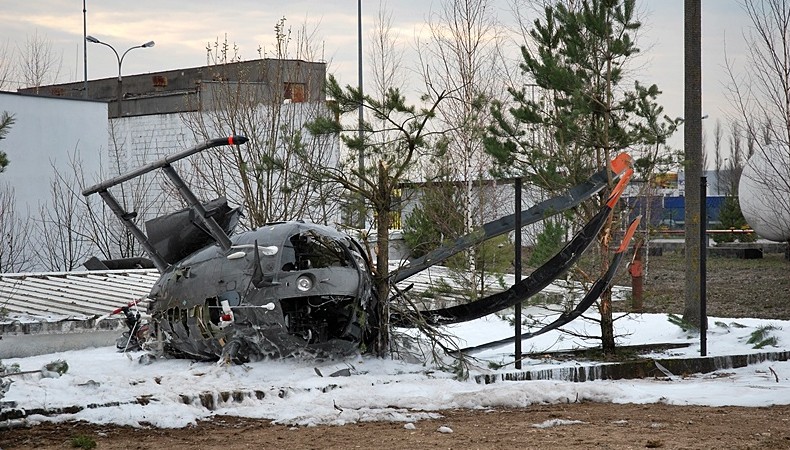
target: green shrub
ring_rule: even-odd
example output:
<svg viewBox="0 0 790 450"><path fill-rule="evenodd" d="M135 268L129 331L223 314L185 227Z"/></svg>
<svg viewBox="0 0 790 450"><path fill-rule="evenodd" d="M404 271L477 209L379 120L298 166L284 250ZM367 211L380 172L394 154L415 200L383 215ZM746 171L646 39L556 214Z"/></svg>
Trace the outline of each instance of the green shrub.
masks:
<svg viewBox="0 0 790 450"><path fill-rule="evenodd" d="M727 195L725 198L719 213L719 219L722 226L718 229L727 230L745 230L750 228L743 215L740 206L738 197L733 195ZM713 240L717 243L722 243L733 242L737 240L740 242L754 242L757 238L756 234L752 233L717 233L713 235Z"/></svg>
<svg viewBox="0 0 790 450"><path fill-rule="evenodd" d="M94 439L89 436L83 435L77 435L72 437L70 441L72 447L77 448L88 450L96 448L97 445Z"/></svg>

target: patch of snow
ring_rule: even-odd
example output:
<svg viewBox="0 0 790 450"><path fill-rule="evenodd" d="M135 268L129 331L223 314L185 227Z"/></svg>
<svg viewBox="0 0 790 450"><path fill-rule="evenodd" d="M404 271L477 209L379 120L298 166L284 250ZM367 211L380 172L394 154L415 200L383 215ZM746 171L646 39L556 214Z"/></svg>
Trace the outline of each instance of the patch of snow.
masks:
<svg viewBox="0 0 790 450"><path fill-rule="evenodd" d="M550 419L538 424L533 424L532 427L537 428L545 429L546 428L550 428L558 426L571 425L578 424L582 424L585 422L577 420L557 419Z"/></svg>

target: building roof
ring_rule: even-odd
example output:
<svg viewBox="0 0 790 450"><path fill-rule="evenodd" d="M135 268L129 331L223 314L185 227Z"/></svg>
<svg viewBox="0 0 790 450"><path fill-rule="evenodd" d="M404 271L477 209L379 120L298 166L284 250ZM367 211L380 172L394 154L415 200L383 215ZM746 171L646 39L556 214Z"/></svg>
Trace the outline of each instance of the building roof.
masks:
<svg viewBox="0 0 790 450"><path fill-rule="evenodd" d="M147 296L160 275L156 269L136 269L130 270L0 274L0 318L6 314L41 317L85 319L106 315L115 309L135 300L144 299L140 307L144 311L147 305ZM442 279L451 287L459 288L445 267L435 266L400 283L401 289L413 284L415 293L429 293L437 279ZM463 290L428 294L434 303L431 307L437 307L436 302L453 304L464 300ZM562 295L570 290L577 293L585 291L582 286L570 286L565 282L557 281L543 290L544 294ZM489 292L501 290L502 286L492 276L488 283ZM614 289L617 297L622 297L630 288L617 285ZM513 274L504 275L504 282L508 287L515 282Z"/></svg>
<svg viewBox="0 0 790 450"><path fill-rule="evenodd" d="M117 76L87 81L80 81L19 89L21 93L46 96L86 98L108 102L108 118L182 113L209 109L213 108L215 85L234 86L232 95L255 96L260 100L264 99L282 101L285 94L285 85L298 84L305 88L303 101L326 101L323 87L326 76L326 63L289 59L262 58L253 60L186 68L123 76L121 81ZM119 109L120 101L123 107Z"/></svg>
<svg viewBox="0 0 790 450"><path fill-rule="evenodd" d="M132 270L83 271L79 272L21 273L0 274L0 310L5 314L18 314L36 316L54 316L80 318L105 315L117 308L125 305L134 300L146 298L151 288L160 275L155 269L137 269Z"/></svg>

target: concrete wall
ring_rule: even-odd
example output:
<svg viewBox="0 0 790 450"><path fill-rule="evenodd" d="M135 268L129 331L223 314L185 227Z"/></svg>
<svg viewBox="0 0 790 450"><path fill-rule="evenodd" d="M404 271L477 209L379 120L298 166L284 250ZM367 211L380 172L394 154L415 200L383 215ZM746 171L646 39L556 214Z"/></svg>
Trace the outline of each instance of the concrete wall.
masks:
<svg viewBox="0 0 790 450"><path fill-rule="evenodd" d="M106 150L109 137L107 123L107 104L102 102L32 96L0 92L0 111L6 111L14 116L15 121L6 137L0 144L11 162L5 172L0 175L0 183L14 188L17 214L29 210L34 215L40 205L50 202L50 183L54 178L57 170L64 174L70 173L70 160L76 152L81 160L81 165L86 175L98 173L101 156Z"/></svg>

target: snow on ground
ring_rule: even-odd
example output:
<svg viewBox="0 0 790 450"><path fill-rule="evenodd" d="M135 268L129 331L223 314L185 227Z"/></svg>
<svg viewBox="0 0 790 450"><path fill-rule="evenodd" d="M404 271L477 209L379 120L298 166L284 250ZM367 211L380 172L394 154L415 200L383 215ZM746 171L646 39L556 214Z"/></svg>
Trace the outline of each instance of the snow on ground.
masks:
<svg viewBox="0 0 790 450"><path fill-rule="evenodd" d="M511 364L496 370L489 368L489 363L506 364L512 361L513 344L477 354L466 380L431 365L359 356L342 361L317 361L299 360L265 361L229 366L183 360L158 360L147 366L136 362L141 353L123 354L106 347L3 360L6 366L17 364L21 370L35 370L58 358L69 363L69 370L59 378L46 378L38 374L17 376L3 400L28 411L38 408L54 409L75 406L84 407L79 413L50 416L29 415L28 422L80 420L136 426L183 427L219 414L269 419L274 422L299 425L340 424L377 420L411 422L440 414L443 409L460 408L523 407L535 404L586 401L626 403L665 403L683 405L721 405L762 406L790 403L790 362L770 362L686 377L674 376L671 381L652 379L584 382L542 381L498 382L489 385L475 383L473 375L516 371ZM709 318L708 355L728 355L787 350L790 339L790 321ZM689 347L669 350L656 357L699 357L699 337L669 323L665 314L644 314L625 317L615 323L620 345L659 343L692 343ZM464 347L513 335L512 327L503 319L493 316L448 328ZM586 342L555 331L524 342L523 351L542 352L593 346L594 342ZM755 330L766 327L776 344L759 350L746 342ZM525 360L523 370L579 365L579 361ZM565 328L598 334L597 323L579 319ZM211 409L201 405L200 394L216 403ZM345 369L352 375L331 377L332 373Z"/></svg>

